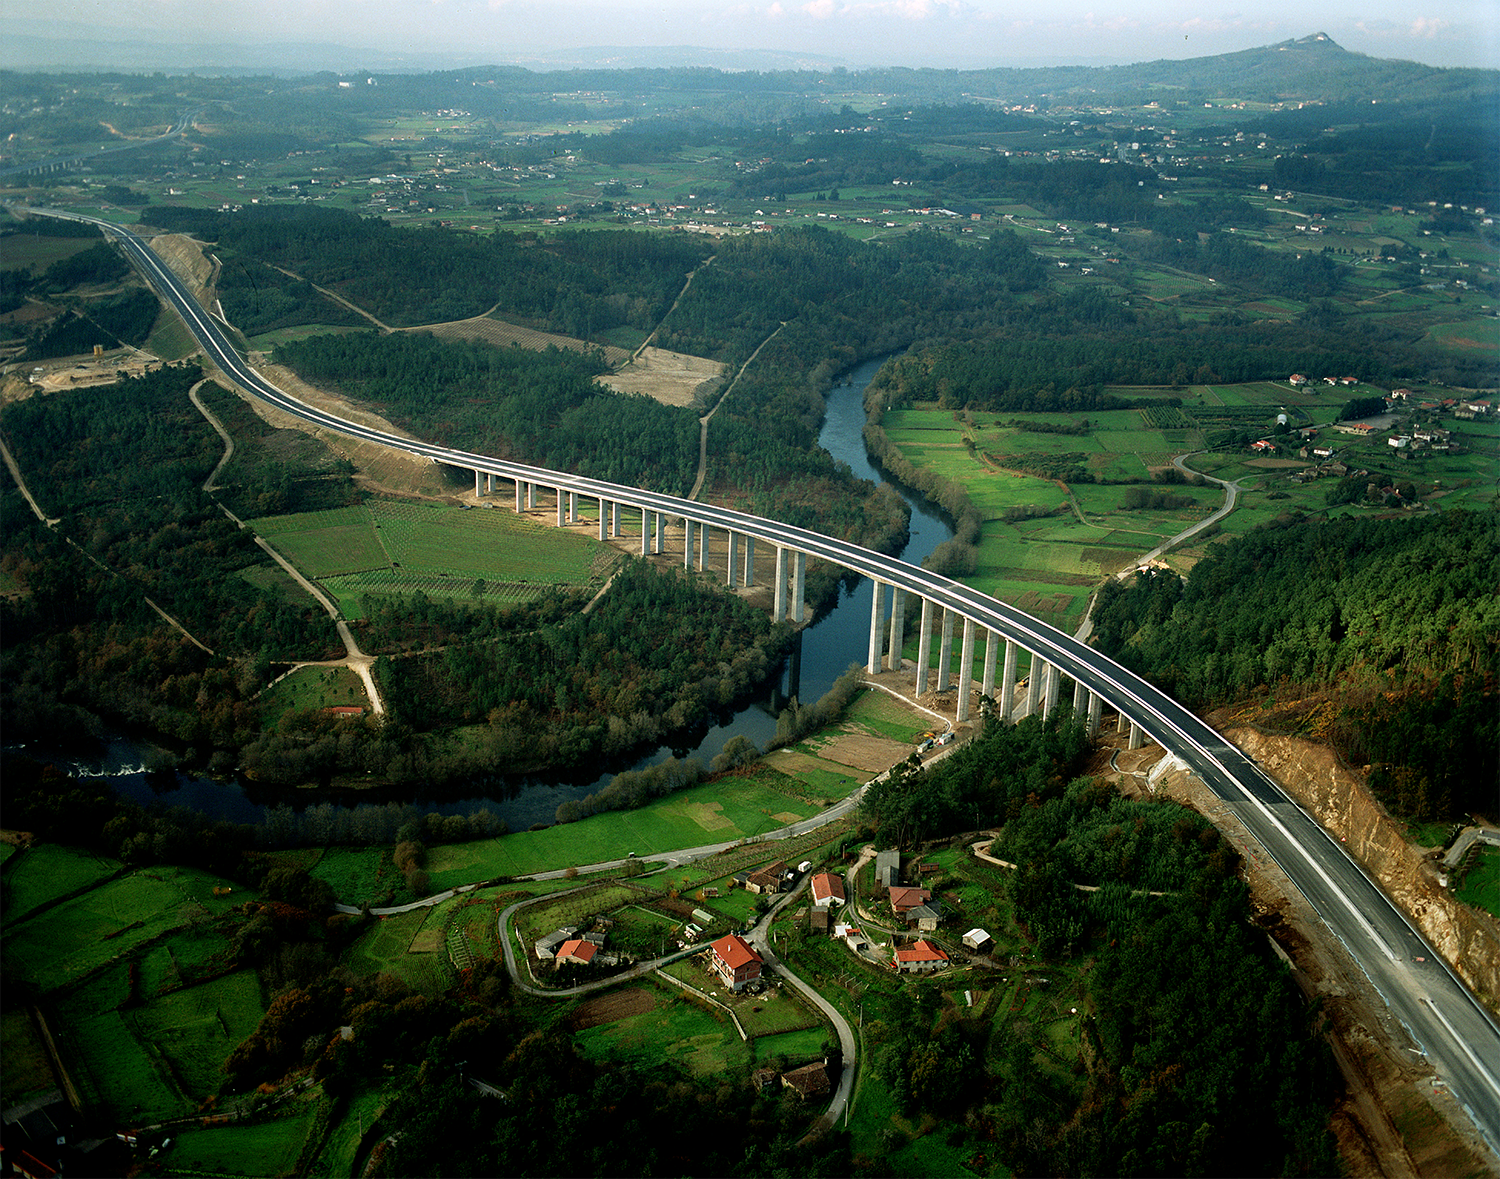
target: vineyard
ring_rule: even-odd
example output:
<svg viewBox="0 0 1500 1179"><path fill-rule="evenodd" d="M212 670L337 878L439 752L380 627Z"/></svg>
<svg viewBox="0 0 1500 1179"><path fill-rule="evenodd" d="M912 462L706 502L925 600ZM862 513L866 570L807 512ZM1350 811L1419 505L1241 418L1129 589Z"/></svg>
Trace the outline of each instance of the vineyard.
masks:
<svg viewBox="0 0 1500 1179"><path fill-rule="evenodd" d="M1149 428L1167 430L1182 430L1195 428L1196 423L1193 418L1178 407L1161 405L1143 408L1139 412L1144 424Z"/></svg>

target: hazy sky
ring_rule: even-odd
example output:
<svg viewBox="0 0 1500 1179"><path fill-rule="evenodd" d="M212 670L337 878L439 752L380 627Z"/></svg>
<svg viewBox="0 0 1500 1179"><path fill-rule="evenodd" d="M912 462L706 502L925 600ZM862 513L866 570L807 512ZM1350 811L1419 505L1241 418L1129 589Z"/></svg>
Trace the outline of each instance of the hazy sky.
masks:
<svg viewBox="0 0 1500 1179"><path fill-rule="evenodd" d="M1409 59L1442 66L1500 66L1500 5L1492 0L1337 0L1315 6L1293 0L1266 0L1252 8L1204 7L1186 0L1058 0L1050 5L1009 0L591 0L118 0L54 0L41 10L22 0L0 0L0 12L14 18L45 17L133 34L165 33L173 40L233 42L318 40L374 49L452 50L471 60L506 60L536 52L603 46L689 46L783 50L838 58L852 67L871 65L971 66L1086 61L1100 64L1209 55L1325 32L1344 48L1378 57Z"/></svg>

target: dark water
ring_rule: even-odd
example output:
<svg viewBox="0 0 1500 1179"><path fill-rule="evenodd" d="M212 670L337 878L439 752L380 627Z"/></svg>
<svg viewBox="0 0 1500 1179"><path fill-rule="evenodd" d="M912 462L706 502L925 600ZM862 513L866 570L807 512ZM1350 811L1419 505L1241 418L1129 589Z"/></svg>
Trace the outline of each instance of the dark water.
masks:
<svg viewBox="0 0 1500 1179"><path fill-rule="evenodd" d="M462 815L481 808L493 812L514 830L552 821L559 803L599 790L615 773L660 762L670 756L697 757L707 763L733 735L743 735L762 747L775 733L777 704L792 690L806 703L820 698L852 663L862 665L866 659L872 584L863 578L852 588L842 588L838 604L802 633L799 649L783 672L778 689L681 746L664 745L630 765L613 765L589 780L537 780L501 785L488 794L454 799L417 796L413 801L420 810ZM146 774L143 765L143 745L120 736L91 755L42 754L72 767L80 777L108 778L120 793L143 804L155 801L184 806L214 818L247 823L260 823L267 805L329 801L327 794L283 790L267 791L233 782L168 773ZM875 360L857 366L829 393L820 442L837 460L848 464L857 476L879 483L887 481L870 461L861 436L864 423L863 392L883 361ZM896 485L912 509L910 538L902 556L916 565L953 532L942 518ZM392 801L393 794L346 795L348 803Z"/></svg>

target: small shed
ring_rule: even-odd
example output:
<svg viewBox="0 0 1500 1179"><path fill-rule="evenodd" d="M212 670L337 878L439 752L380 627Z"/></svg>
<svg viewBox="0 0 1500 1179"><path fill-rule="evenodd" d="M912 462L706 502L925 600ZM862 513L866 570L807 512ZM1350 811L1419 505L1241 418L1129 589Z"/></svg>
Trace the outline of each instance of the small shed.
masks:
<svg viewBox="0 0 1500 1179"><path fill-rule="evenodd" d="M993 946L993 941L986 931L976 927L966 932L962 938L962 942L965 947L977 952L982 952Z"/></svg>

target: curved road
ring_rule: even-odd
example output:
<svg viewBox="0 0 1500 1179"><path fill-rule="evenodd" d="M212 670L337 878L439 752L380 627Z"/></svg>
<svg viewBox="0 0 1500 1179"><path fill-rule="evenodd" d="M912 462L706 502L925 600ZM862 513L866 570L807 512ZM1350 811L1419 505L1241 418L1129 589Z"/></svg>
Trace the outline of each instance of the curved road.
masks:
<svg viewBox="0 0 1500 1179"><path fill-rule="evenodd" d="M26 211L94 223L112 236L192 330L210 359L247 392L314 424L473 472L485 472L695 521L807 554L904 590L1020 644L1114 706L1188 766L1231 809L1295 883L1365 971L1494 1149L1500 1142L1500 1026L1344 849L1296 806L1258 765L1181 704L1097 651L1014 608L948 578L832 537L732 510L420 442L360 426L295 400L253 371L235 351L218 325L194 302L167 267L135 233L99 218L51 210Z"/></svg>

